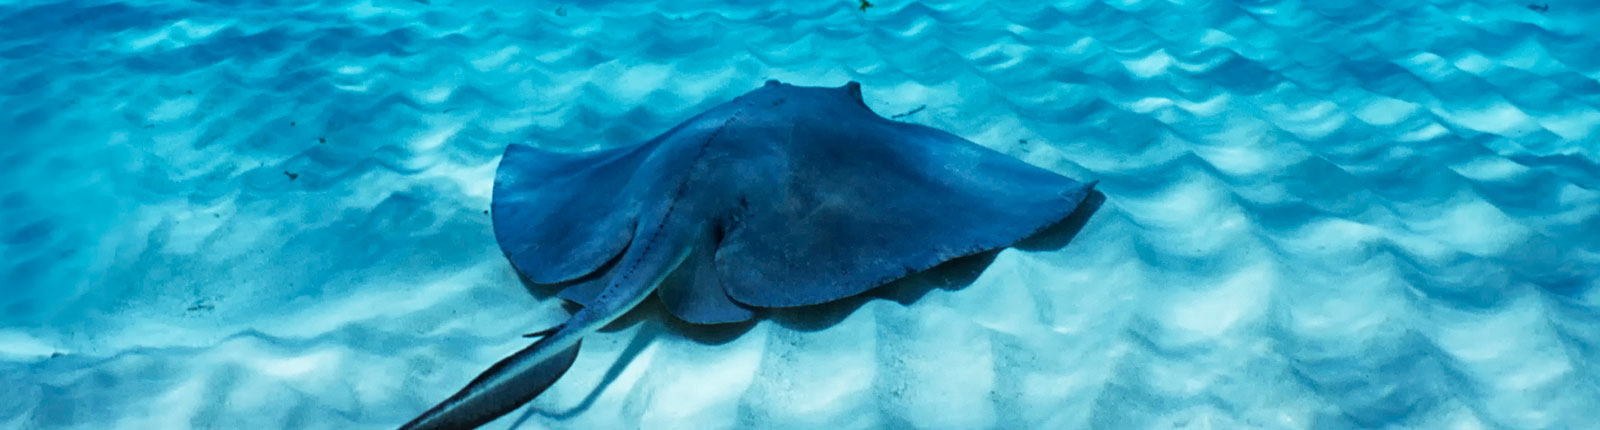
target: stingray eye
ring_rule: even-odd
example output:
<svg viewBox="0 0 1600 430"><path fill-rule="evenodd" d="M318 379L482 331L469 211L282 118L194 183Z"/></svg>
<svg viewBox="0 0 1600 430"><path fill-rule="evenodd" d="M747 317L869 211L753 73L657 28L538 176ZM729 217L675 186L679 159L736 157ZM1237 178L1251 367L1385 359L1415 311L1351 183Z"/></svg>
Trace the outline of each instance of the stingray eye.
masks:
<svg viewBox="0 0 1600 430"><path fill-rule="evenodd" d="M863 107L867 107L863 97L860 84L855 81L851 81L839 88L839 89L844 91L849 97L859 105Z"/></svg>

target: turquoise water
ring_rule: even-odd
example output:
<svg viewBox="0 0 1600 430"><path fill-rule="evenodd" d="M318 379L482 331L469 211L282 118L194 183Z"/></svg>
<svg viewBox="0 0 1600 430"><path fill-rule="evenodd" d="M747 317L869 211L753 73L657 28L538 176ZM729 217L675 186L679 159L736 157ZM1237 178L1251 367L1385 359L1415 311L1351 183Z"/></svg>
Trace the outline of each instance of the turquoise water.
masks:
<svg viewBox="0 0 1600 430"><path fill-rule="evenodd" d="M510 141L574 150L635 143L772 79L808 86L861 81L868 106L885 115L946 130L1074 178L1098 181L1108 200L1069 247L1049 252L1004 251L969 287L931 291L916 300L874 300L820 310L827 325L771 317L736 333L685 326L651 304L588 340L572 372L529 406L486 428L809 429L1595 429L1600 420L1600 54L1600 9L1582 2L1398 1L879 1L863 12L855 1L478 1L449 0L117 2L0 0L0 336L0 429L388 429L450 394L489 364L527 344L518 336L564 319L558 299L522 288L495 246L485 211L498 154Z"/></svg>

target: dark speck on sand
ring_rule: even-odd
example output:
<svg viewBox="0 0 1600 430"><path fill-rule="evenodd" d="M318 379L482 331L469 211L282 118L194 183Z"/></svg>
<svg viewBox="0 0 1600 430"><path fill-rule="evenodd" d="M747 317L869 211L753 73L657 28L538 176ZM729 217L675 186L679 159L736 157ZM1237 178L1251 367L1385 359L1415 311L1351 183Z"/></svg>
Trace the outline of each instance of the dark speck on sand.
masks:
<svg viewBox="0 0 1600 430"><path fill-rule="evenodd" d="M921 105L911 110L900 114L892 115L891 119L896 119L915 114L922 111L926 108L926 105Z"/></svg>

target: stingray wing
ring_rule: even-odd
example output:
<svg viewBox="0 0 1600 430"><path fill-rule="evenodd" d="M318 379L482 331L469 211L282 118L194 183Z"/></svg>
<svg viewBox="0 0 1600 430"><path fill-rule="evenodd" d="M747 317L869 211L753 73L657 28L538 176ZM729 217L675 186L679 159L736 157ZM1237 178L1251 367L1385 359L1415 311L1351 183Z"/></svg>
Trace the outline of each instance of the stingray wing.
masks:
<svg viewBox="0 0 1600 430"><path fill-rule="evenodd" d="M516 269L533 282L546 284L570 281L595 272L613 257L621 253L630 243L639 211L636 201L623 193L647 152L644 145L580 153L560 153L541 150L514 143L507 148L498 167L491 205L494 232L498 243Z"/></svg>
<svg viewBox="0 0 1600 430"><path fill-rule="evenodd" d="M730 298L755 307L789 307L822 303L848 297L954 258L1006 247L1067 217L1083 201L1093 184L1082 183L930 127L887 121L861 107L861 112L798 116L786 145L787 167L764 178L750 195L749 209L727 233L716 254L717 271Z"/></svg>

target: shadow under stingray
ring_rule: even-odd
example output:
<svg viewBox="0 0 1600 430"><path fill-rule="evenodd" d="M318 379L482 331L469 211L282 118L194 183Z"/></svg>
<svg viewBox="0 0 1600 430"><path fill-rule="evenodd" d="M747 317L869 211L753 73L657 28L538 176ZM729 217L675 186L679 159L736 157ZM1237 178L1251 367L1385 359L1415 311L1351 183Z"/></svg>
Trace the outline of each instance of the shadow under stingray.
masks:
<svg viewBox="0 0 1600 430"><path fill-rule="evenodd" d="M518 429L535 414L557 419L569 418L588 410L608 386L616 380L636 356L664 331L706 345L721 345L739 337L763 320L769 320L788 329L806 332L815 332L834 326L871 300L885 299L909 306L935 289L955 291L970 285L981 275L1005 248L1001 248L954 259L878 287L862 294L822 304L782 309L755 309L755 318L743 322L708 325L692 324L674 317L659 300L647 300L600 330L609 333L625 330L637 325L641 327L600 381L579 404L560 412L541 412L529 407L509 428ZM1067 247L1107 199L1103 193L1091 189L1081 204L1065 218L1009 247L1030 252L1046 252ZM566 285L583 282L586 278L559 284L538 284L519 276L526 288L539 300L551 298ZM576 303L564 302L563 307L572 312L580 308ZM596 273L604 273L615 261L604 264Z"/></svg>

